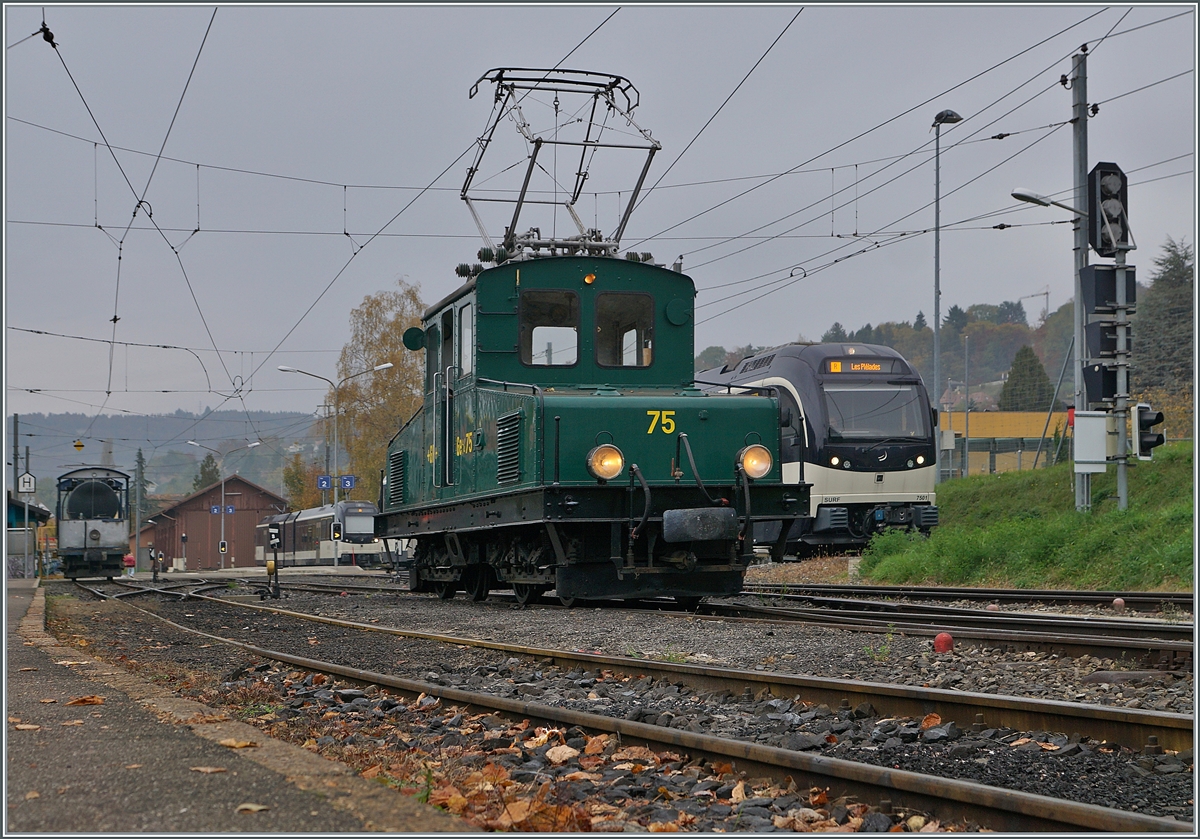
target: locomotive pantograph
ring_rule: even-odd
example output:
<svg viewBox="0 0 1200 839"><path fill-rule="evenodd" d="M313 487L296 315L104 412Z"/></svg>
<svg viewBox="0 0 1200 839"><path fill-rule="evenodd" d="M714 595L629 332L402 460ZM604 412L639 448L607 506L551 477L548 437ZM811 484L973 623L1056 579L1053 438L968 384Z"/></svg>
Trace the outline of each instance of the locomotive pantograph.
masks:
<svg viewBox="0 0 1200 839"><path fill-rule="evenodd" d="M809 511L807 484L782 484L780 400L770 388L743 395L706 394L693 385L694 283L680 271L654 264L648 255L618 259L616 240L580 226L580 236L554 240L537 229L513 235L525 187L500 247L487 246L479 255L491 268L459 266L466 283L429 309L405 337L405 347L425 353L424 405L392 438L382 474L376 535L413 541L410 587L451 598L459 589L482 601L491 589L512 589L522 604L552 588L566 605L580 598L632 598L666 595L691 605L704 596L736 593L754 556L753 526L773 522L783 535ZM497 83L498 120L514 113L527 94L549 88L556 98L579 92L600 101L593 114L630 108L632 88L624 79L569 71L494 71L483 77ZM648 165L658 144L645 133ZM534 136L535 151L556 138ZM771 547L781 559L784 538ZM530 159L525 186L536 169Z"/></svg>

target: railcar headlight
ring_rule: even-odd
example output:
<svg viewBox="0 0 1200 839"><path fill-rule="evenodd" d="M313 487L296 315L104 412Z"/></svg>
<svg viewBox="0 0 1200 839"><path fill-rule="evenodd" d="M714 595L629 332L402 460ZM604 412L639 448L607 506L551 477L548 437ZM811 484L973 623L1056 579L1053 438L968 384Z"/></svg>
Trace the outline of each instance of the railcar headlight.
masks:
<svg viewBox="0 0 1200 839"><path fill-rule="evenodd" d="M840 462L840 458L835 455L831 457L830 462L832 466L838 466Z"/></svg>
<svg viewBox="0 0 1200 839"><path fill-rule="evenodd" d="M616 478L622 471L624 464L623 453L613 444L602 444L592 449L588 454L586 460L587 468L591 475L599 480L607 481Z"/></svg>
<svg viewBox="0 0 1200 839"><path fill-rule="evenodd" d="M925 457L922 453L916 456L916 463L919 465L923 465L925 462Z"/></svg>
<svg viewBox="0 0 1200 839"><path fill-rule="evenodd" d="M760 479L770 472L772 465L772 457L766 447L760 444L754 444L744 448L739 452L737 461L747 476L753 479Z"/></svg>

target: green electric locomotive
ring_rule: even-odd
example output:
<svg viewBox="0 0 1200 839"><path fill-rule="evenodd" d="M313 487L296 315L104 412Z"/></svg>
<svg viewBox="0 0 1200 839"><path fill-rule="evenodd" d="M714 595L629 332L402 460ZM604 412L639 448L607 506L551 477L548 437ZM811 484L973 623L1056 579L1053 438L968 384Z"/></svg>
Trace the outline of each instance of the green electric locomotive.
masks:
<svg viewBox="0 0 1200 839"><path fill-rule="evenodd" d="M753 555L752 523L783 522L782 534L809 510L808 486L781 483L781 409L777 396L767 391L752 395L709 395L693 386L693 283L685 274L654 265L609 257L560 256L510 262L485 270L426 312L422 324L405 334L406 347L425 351L425 404L391 441L382 478L377 535L415 541L409 585L450 599L460 589L481 601L492 588L511 588L522 603L552 588L567 605L578 598L634 598L663 595L691 604L704 596L738 592ZM785 545L773 546L778 560Z"/></svg>
<svg viewBox="0 0 1200 839"><path fill-rule="evenodd" d="M809 515L809 486L782 483L781 436L793 418L781 415L778 394L767 387L736 395L707 394L694 386L693 365L695 287L688 275L653 263L649 254L617 255L620 237L660 143L632 119L639 97L633 85L620 76L572 70L500 68L487 72L470 91L473 97L484 81L496 84L492 121L482 137L461 193L483 236L482 265L459 267L466 284L424 313L423 324L405 333L405 347L425 353L424 405L392 438L382 474L376 533L386 541L407 540L412 551L409 587L449 598L461 589L480 601L493 589L511 589L522 604L553 588L560 600L670 596L690 606L705 596L738 592L754 555L754 524L783 523L773 550L779 560L792 523ZM613 235L585 227L576 209L595 154L606 149L617 155L640 149L647 155ZM526 163L484 171L481 158L499 142L495 129L509 121L520 135L513 155ZM499 244L492 243L482 213L499 202L513 205ZM518 221L523 211L541 212L540 225L518 235ZM563 191L559 161L569 167L575 188ZM472 193L477 174L486 189ZM578 235L559 235L562 224Z"/></svg>

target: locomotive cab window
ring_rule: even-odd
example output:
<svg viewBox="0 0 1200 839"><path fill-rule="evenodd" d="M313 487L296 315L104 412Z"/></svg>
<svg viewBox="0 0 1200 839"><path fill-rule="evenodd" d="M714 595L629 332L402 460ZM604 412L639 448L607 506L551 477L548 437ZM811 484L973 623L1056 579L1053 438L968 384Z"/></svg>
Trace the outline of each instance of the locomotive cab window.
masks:
<svg viewBox="0 0 1200 839"><path fill-rule="evenodd" d="M459 309L459 354L458 358L459 376L465 376L471 373L473 368L473 356L474 350L472 305L468 303Z"/></svg>
<svg viewBox="0 0 1200 839"><path fill-rule="evenodd" d="M522 292L520 300L520 359L523 364L534 366L572 366L577 362L578 356L580 317L579 297L573 292L565 290L530 290Z"/></svg>
<svg viewBox="0 0 1200 839"><path fill-rule="evenodd" d="M606 292L597 295L595 305L595 347L597 364L604 367L648 367L653 362L654 301L651 295L642 293L626 293Z"/></svg>

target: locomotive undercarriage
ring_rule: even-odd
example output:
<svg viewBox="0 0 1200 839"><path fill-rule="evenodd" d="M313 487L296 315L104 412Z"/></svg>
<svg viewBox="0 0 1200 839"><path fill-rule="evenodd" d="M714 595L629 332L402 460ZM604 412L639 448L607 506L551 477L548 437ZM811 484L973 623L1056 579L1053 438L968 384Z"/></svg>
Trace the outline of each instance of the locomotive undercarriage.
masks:
<svg viewBox="0 0 1200 839"><path fill-rule="evenodd" d="M447 600L461 590L477 601L485 599L491 589L512 589L522 605L553 588L562 602L570 604L577 598L631 598L669 596L691 606L704 597L740 592L744 573L753 558L751 539L728 538L667 541L663 534L663 513L653 507L643 522L642 492L633 493L632 516L626 492L602 491L550 491L461 503L409 515L393 514L382 536L416 539L409 586L418 591L434 591ZM670 501L681 496L690 500L691 489L654 488L655 499ZM781 490L775 508L799 506ZM512 524L484 523L508 518L526 519ZM739 529L745 518L730 514L729 518ZM764 516L752 516L758 523L774 510L763 510Z"/></svg>

